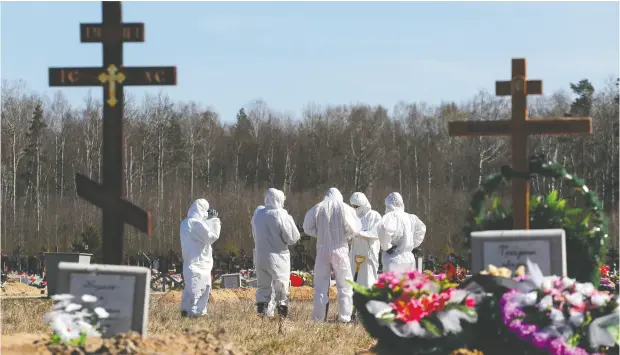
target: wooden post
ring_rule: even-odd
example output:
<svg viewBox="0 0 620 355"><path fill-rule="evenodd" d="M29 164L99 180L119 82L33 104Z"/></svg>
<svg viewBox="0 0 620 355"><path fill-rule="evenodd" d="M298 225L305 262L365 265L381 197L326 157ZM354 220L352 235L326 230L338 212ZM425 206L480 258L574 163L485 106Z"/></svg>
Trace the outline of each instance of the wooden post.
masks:
<svg viewBox="0 0 620 355"><path fill-rule="evenodd" d="M102 6L102 24L80 24L81 43L103 43L103 67L49 68L49 86L103 86L103 106L102 185L81 174L76 174L77 195L102 209L103 219L102 231L103 247L103 263L121 265L123 256L123 244L124 224L128 223L150 236L151 232L151 214L125 200L124 153L123 121L124 117L124 86L163 85L176 85L176 67L123 67L123 42L144 42L144 25L140 23L122 23L121 1L103 1Z"/></svg>
<svg viewBox="0 0 620 355"><path fill-rule="evenodd" d="M512 168L517 172L527 173L529 169L528 163L527 140L528 136L537 134L546 135L587 134L592 133L592 127L591 118L559 118L541 119L530 121L528 117L527 104L527 95L533 94L542 95L542 80L526 80L526 59L512 59L512 81L496 81L496 96L512 96L512 115L511 120L492 121L479 121L449 122L449 136L511 136ZM512 179L512 201L513 229L529 229L529 184L527 180L521 179Z"/></svg>

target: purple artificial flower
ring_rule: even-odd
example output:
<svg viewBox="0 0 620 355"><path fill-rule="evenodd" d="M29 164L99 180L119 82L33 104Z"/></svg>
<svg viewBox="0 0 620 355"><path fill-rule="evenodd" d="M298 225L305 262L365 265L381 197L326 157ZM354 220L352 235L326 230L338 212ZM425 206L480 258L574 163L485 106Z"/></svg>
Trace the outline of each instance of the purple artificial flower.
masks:
<svg viewBox="0 0 620 355"><path fill-rule="evenodd" d="M538 349L545 350L549 348L549 344L551 339L549 333L541 332L535 332L532 338L532 342Z"/></svg>
<svg viewBox="0 0 620 355"><path fill-rule="evenodd" d="M510 302L506 302L506 303L503 308L503 316L504 320L510 320L517 317L524 317L525 313L521 310L517 303Z"/></svg>
<svg viewBox="0 0 620 355"><path fill-rule="evenodd" d="M531 336L533 334L538 330L538 326L531 324L526 324L522 323L522 324L517 330L517 335L523 340L528 340Z"/></svg>
<svg viewBox="0 0 620 355"><path fill-rule="evenodd" d="M514 319L516 320L511 320L507 325L509 329L513 332L518 334L519 331L523 324L522 320L518 319Z"/></svg>
<svg viewBox="0 0 620 355"><path fill-rule="evenodd" d="M563 354L566 355L589 355L589 353L584 349L580 347L566 347Z"/></svg>
<svg viewBox="0 0 620 355"><path fill-rule="evenodd" d="M563 355L566 348L567 348L567 344L565 342L562 338L556 338L549 343L549 349L551 354L554 355Z"/></svg>

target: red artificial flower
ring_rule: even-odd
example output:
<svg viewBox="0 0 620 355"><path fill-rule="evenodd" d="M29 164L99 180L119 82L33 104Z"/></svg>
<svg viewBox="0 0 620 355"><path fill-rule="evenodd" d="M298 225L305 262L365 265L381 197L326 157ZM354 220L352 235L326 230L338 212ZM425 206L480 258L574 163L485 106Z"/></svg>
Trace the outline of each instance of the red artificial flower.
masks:
<svg viewBox="0 0 620 355"><path fill-rule="evenodd" d="M299 276L295 274L290 274L290 278L291 284L293 287L300 287L302 286L304 282L302 278Z"/></svg>
<svg viewBox="0 0 620 355"><path fill-rule="evenodd" d="M469 297L465 299L465 305L470 308L474 308L476 306L476 302L474 298L471 298Z"/></svg>
<svg viewBox="0 0 620 355"><path fill-rule="evenodd" d="M443 265L443 270L444 272L447 276L448 280L452 281L454 280L457 273L453 263L449 262Z"/></svg>
<svg viewBox="0 0 620 355"><path fill-rule="evenodd" d="M600 267L600 271L601 277L606 278L608 277L610 268L606 265Z"/></svg>

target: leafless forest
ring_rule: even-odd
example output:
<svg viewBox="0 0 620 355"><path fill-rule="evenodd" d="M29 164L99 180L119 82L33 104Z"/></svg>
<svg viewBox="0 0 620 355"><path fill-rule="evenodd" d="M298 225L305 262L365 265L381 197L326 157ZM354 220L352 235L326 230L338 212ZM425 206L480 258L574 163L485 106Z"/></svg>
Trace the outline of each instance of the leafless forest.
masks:
<svg viewBox="0 0 620 355"><path fill-rule="evenodd" d="M178 226L193 199L204 197L218 210L223 223L222 236L215 246L219 249L251 251L250 217L268 187L283 189L287 195L286 207L300 225L307 210L322 197L327 188L334 186L341 190L347 201L353 191L365 191L376 210L384 211L383 199L390 191L401 191L407 210L418 215L427 225L427 235L422 250L440 254L449 245L458 250L469 198L484 176L510 161L509 140L504 138L450 138L447 133L447 122L451 120L497 120L510 118L510 100L485 92L472 93L470 101L460 103L446 102L436 107L415 100L399 103L393 110L361 104L325 107L309 104L294 117L280 112L261 101L251 102L234 117L219 117L213 109L194 102L174 102L163 92L157 96L126 97L125 149L126 155L125 169L127 198L153 213L153 237L149 238L130 227L126 227L126 250L130 252L180 250ZM92 89L79 107L71 106L59 91L52 97L43 97L29 89L26 83L2 81L2 190L1 221L2 249L9 252L19 246L26 252L37 252L43 249L64 251L87 230L100 230L100 211L76 196L75 173L81 172L96 180L101 178L101 91ZM611 218L612 240L617 240L618 179L618 84L614 78L605 87L593 88L587 80L566 83L566 90L528 99L530 117L589 116L593 118L593 134L589 136L530 137L530 151L564 164L576 176L583 177L590 188L596 190ZM565 198L572 195L556 181L534 181L533 192L559 188Z"/></svg>

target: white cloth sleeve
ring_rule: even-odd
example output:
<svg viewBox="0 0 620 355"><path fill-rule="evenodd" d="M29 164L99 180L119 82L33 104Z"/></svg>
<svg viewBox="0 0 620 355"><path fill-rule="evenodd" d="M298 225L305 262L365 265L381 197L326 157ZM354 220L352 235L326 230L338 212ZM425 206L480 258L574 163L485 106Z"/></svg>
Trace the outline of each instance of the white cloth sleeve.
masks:
<svg viewBox="0 0 620 355"><path fill-rule="evenodd" d="M214 218L204 221L193 221L192 225L192 229L201 240L205 244L211 245L218 240L221 230L221 223L219 218Z"/></svg>
<svg viewBox="0 0 620 355"><path fill-rule="evenodd" d="M281 236L284 242L288 245L292 245L296 243L300 238L300 234L294 221L292 217L288 213L287 211L279 211L278 221L279 227L281 231Z"/></svg>
<svg viewBox="0 0 620 355"><path fill-rule="evenodd" d="M305 233L312 237L316 238L318 234L318 229L316 225L316 221L317 205L316 205L308 211L305 216L303 224L303 228Z"/></svg>
<svg viewBox="0 0 620 355"><path fill-rule="evenodd" d="M426 227L424 223L415 215L411 215L414 223L414 227L413 236L414 248L416 248L420 245L421 245L424 239L426 231Z"/></svg>

